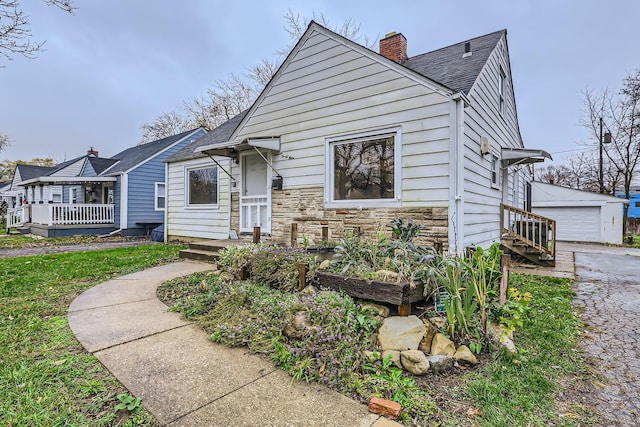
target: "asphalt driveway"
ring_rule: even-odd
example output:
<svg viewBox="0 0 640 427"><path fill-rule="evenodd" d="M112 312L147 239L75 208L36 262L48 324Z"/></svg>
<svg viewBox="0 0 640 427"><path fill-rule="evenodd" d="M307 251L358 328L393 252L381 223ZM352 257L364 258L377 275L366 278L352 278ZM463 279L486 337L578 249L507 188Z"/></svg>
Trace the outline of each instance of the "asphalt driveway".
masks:
<svg viewBox="0 0 640 427"><path fill-rule="evenodd" d="M596 370L607 380L603 382L596 381L595 393L596 409L603 416L604 425L629 426L637 426L640 413L640 250L634 249L589 245L562 245L575 253L576 283L576 305L584 308L583 319L586 325L586 332L583 347L590 357Z"/></svg>

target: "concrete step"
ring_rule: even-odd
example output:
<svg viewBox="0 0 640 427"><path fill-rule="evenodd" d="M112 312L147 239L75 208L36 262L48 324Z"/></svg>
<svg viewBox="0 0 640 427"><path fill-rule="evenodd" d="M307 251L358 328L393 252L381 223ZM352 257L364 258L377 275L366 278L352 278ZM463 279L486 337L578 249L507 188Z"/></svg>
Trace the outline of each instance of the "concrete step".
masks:
<svg viewBox="0 0 640 427"><path fill-rule="evenodd" d="M186 259L208 262L216 262L219 256L217 251L213 251L200 249L189 248L179 251L179 258Z"/></svg>
<svg viewBox="0 0 640 427"><path fill-rule="evenodd" d="M213 252L217 252L222 249L229 245L224 241L219 242L213 241L211 242L189 242L188 245L190 249L200 250Z"/></svg>

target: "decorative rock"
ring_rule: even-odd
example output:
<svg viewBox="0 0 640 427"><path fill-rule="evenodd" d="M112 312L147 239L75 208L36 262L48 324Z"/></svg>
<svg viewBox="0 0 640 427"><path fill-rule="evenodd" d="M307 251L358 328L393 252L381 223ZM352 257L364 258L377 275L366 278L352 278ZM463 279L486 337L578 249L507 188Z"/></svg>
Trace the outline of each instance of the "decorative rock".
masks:
<svg viewBox="0 0 640 427"><path fill-rule="evenodd" d="M401 410L401 405L395 402L385 399L375 397L371 397L368 407L369 411L381 415L394 419L396 419L399 417Z"/></svg>
<svg viewBox="0 0 640 427"><path fill-rule="evenodd" d="M426 330L425 334L422 340L419 345L418 349L426 353L430 353L432 341L434 336L439 332L437 328L427 319L423 319L423 323L425 324Z"/></svg>
<svg viewBox="0 0 640 427"><path fill-rule="evenodd" d="M400 357L402 365L406 370L416 375L424 375L429 371L430 365L426 355L422 351L416 350L408 350L400 352Z"/></svg>
<svg viewBox="0 0 640 427"><path fill-rule="evenodd" d="M388 307L382 305L370 303L367 303L362 305L361 310L364 311L368 310L376 313L376 316L378 316L382 318L387 318L389 315L390 311Z"/></svg>
<svg viewBox="0 0 640 427"><path fill-rule="evenodd" d="M378 417L378 420L371 424L371 427L403 427L403 425L395 421L386 418ZM364 423L360 425L362 426L366 425Z"/></svg>
<svg viewBox="0 0 640 427"><path fill-rule="evenodd" d="M455 347L454 343L441 333L437 333L433 338L430 353L433 355L438 355L453 356L455 353Z"/></svg>
<svg viewBox="0 0 640 427"><path fill-rule="evenodd" d="M388 270L379 270L374 273L377 280L381 281L392 282L397 282L399 279L399 274L396 272Z"/></svg>
<svg viewBox="0 0 640 427"><path fill-rule="evenodd" d="M448 323L445 317L440 316L436 316L429 319L428 320L437 328L441 330L446 329L448 325Z"/></svg>
<svg viewBox="0 0 640 427"><path fill-rule="evenodd" d="M364 350L364 355L367 360L371 362L376 362L374 361L380 360L381 354L378 352L377 352L366 350L365 352Z"/></svg>
<svg viewBox="0 0 640 427"><path fill-rule="evenodd" d="M299 292L299 293L303 295L310 296L315 295L318 291L318 289L312 285L309 285Z"/></svg>
<svg viewBox="0 0 640 427"><path fill-rule="evenodd" d="M441 355L432 355L427 357L430 367L431 371L437 374L439 374L451 369L453 366L455 359L447 356Z"/></svg>
<svg viewBox="0 0 640 427"><path fill-rule="evenodd" d="M305 311L298 311L288 318L285 324L283 331L284 335L290 338L298 339L303 338L311 334L311 329L308 324L307 319L307 315Z"/></svg>
<svg viewBox="0 0 640 427"><path fill-rule="evenodd" d="M516 347L512 339L512 334L508 334L503 326L492 322L488 322L487 327L487 335L489 336L490 340L500 346L506 348L510 352L515 354L517 351Z"/></svg>
<svg viewBox="0 0 640 427"><path fill-rule="evenodd" d="M384 350L382 353L382 359L384 359L388 356L390 355L391 357L391 362L397 367L401 369L403 368L400 358L400 351L394 350Z"/></svg>
<svg viewBox="0 0 640 427"><path fill-rule="evenodd" d="M473 365L477 364L477 360L475 356L469 349L467 346L462 345L458 348L453 357L460 362L464 362Z"/></svg>
<svg viewBox="0 0 640 427"><path fill-rule="evenodd" d="M330 264L330 260L324 260L319 264L318 269L319 270L326 270L329 268Z"/></svg>
<svg viewBox="0 0 640 427"><path fill-rule="evenodd" d="M395 316L385 318L378 332L378 340L382 350L396 350L400 351L409 350L417 350L426 330L424 323L415 315L403 317Z"/></svg>

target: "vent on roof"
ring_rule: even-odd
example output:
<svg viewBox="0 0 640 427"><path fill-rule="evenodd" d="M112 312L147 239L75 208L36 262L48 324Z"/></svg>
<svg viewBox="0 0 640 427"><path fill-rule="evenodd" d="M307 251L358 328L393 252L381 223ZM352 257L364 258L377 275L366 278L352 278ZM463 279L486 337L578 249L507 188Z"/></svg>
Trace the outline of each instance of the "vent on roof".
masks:
<svg viewBox="0 0 640 427"><path fill-rule="evenodd" d="M462 57L464 58L472 55L471 47L471 43L470 42L466 42L464 46L464 52Z"/></svg>

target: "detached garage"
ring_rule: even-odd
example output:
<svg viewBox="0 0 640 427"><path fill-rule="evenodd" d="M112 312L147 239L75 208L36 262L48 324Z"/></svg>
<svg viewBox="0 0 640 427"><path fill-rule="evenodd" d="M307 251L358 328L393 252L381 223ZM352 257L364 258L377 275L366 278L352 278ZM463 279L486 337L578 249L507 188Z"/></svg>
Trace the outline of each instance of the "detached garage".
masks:
<svg viewBox="0 0 640 427"><path fill-rule="evenodd" d="M556 221L556 239L562 241L590 242L620 244L622 243L622 237L623 206L629 200L602 194L572 189L555 185L538 182L533 182L531 204L533 213L547 217Z"/></svg>

